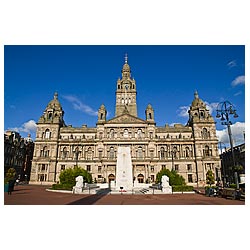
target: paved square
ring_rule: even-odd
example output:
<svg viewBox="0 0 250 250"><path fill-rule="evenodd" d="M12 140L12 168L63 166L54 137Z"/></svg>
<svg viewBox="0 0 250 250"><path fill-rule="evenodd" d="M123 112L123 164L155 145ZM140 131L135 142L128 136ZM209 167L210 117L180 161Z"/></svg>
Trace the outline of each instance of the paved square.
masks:
<svg viewBox="0 0 250 250"><path fill-rule="evenodd" d="M227 199L223 198L213 197L207 197L201 194L169 194L153 195L143 194L139 195L117 194L113 195L107 194L93 195L64 193L56 192L52 192L46 191L47 186L28 185L20 185L15 187L14 191L11 196L4 192L4 204L7 205L244 205L245 201Z"/></svg>

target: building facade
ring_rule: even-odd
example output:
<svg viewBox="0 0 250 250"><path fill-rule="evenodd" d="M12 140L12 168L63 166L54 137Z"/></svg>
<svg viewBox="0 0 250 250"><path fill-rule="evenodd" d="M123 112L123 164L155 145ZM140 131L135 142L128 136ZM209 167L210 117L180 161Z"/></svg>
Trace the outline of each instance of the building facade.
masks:
<svg viewBox="0 0 250 250"><path fill-rule="evenodd" d="M173 126L157 127L154 118L154 108L149 104L145 109L145 119L137 117L136 82L131 76L131 72L127 57L125 57L125 62L122 69L122 76L116 82L116 96L115 117L107 121L107 112L105 106L101 105L98 111L96 127L89 128L85 125L78 127L67 126L63 120L64 113L56 93L45 109L37 124L37 128L30 182L35 183L53 183L59 181L60 171L77 166L85 169L91 173L94 181L99 182L108 182L115 179L116 173L116 154L119 146L129 146L131 150L133 178L137 179L139 183L155 183L156 175L162 168L174 169L185 178L187 185L201 186L205 184L206 173L210 168L214 173L216 178L220 178L220 160L218 150L215 123L205 104L199 97L196 91L189 112L189 119L186 125L177 124Z"/></svg>
<svg viewBox="0 0 250 250"><path fill-rule="evenodd" d="M232 184L230 183L235 183L235 172L237 172L238 177L243 176L245 176L245 143L241 144L233 147L234 159L232 154L231 148L225 149L225 151L224 152L220 154L221 164L221 171L222 179L224 183L224 185L227 183ZM234 167L233 163L235 160L235 165ZM241 181L239 178L239 182L241 183Z"/></svg>
<svg viewBox="0 0 250 250"><path fill-rule="evenodd" d="M16 171L16 176L19 180L24 181L28 181L30 177L31 167L32 157L33 159L34 144L29 134L27 138L22 138L20 134L14 131L6 131L4 135L4 176L5 176L9 168L14 168Z"/></svg>

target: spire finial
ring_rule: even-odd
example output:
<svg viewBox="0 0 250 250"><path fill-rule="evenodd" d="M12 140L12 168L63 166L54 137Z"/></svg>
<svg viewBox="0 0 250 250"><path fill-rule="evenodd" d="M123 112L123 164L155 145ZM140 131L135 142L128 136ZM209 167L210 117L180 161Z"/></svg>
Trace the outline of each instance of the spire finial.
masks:
<svg viewBox="0 0 250 250"><path fill-rule="evenodd" d="M128 62L128 56L126 52L125 54L125 64L129 63Z"/></svg>
<svg viewBox="0 0 250 250"><path fill-rule="evenodd" d="M56 91L54 94L54 99L57 100L58 98L58 93Z"/></svg>
<svg viewBox="0 0 250 250"><path fill-rule="evenodd" d="M198 98L198 94L197 89L194 94L195 98L197 99Z"/></svg>

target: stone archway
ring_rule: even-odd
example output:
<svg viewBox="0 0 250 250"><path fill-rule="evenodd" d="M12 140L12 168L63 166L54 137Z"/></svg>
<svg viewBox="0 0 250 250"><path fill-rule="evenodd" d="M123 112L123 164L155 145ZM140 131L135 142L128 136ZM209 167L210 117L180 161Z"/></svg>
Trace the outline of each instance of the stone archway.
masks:
<svg viewBox="0 0 250 250"><path fill-rule="evenodd" d="M115 181L115 176L113 174L109 174L108 179L108 183L112 182L110 181Z"/></svg>
<svg viewBox="0 0 250 250"><path fill-rule="evenodd" d="M144 183L144 175L143 174L139 174L137 177L138 181L138 183Z"/></svg>

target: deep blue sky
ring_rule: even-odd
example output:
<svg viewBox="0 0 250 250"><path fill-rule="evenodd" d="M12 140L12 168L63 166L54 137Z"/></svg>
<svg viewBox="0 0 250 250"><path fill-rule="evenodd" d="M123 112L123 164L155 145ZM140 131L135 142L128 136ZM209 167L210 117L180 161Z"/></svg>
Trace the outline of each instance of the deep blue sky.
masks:
<svg viewBox="0 0 250 250"><path fill-rule="evenodd" d="M4 46L4 129L16 128L24 137L28 135L23 125L31 120L38 121L49 101L53 99L54 91L58 92L60 102L65 112L64 121L77 127L86 124L90 127L95 125L97 118L94 114L103 103L109 112L108 120L112 118L115 112L115 101L116 81L121 75L121 70L124 63L124 55L128 52L128 61L137 85L137 94L138 116L144 119L146 106L149 102L155 110L155 119L158 126L176 123L186 124L188 118L181 116L181 112L193 102L195 89L197 90L200 98L208 103L215 110L217 103L221 101L228 100L234 104L239 115L237 120L232 119L232 122L245 122L245 85L244 81L245 69L245 46L176 46L138 46L127 45L123 46L66 46ZM224 128L218 121L216 129L221 130ZM30 131L33 139L35 135L34 131ZM215 117L216 113L211 113Z"/></svg>

